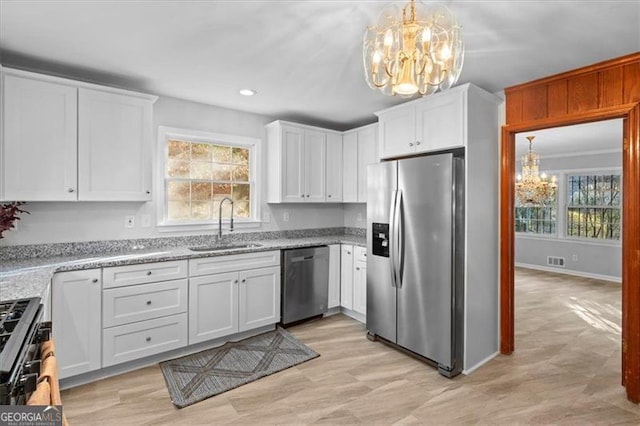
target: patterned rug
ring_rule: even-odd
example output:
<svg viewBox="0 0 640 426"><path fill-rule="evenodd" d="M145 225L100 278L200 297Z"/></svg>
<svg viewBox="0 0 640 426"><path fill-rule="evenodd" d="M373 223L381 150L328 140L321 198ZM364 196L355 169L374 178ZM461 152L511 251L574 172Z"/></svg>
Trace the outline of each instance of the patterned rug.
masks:
<svg viewBox="0 0 640 426"><path fill-rule="evenodd" d="M236 342L229 342L222 346L161 363L160 364L173 404L182 408L263 377L299 364L319 356L317 353L303 344L285 330L279 327L275 330Z"/></svg>

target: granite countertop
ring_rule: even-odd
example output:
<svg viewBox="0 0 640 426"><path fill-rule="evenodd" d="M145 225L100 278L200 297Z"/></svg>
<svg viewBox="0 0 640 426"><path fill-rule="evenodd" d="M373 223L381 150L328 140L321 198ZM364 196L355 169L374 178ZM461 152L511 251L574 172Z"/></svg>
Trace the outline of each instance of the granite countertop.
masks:
<svg viewBox="0 0 640 426"><path fill-rule="evenodd" d="M261 244L257 247L203 252L194 252L185 247L174 247L134 250L101 254L88 254L73 256L39 257L24 259L4 261L0 265L0 301L31 297L46 297L48 286L55 272L78 270L164 261L206 257L313 246L333 244L351 244L361 246L366 246L366 238L354 235L332 235L328 236L259 240L249 242L253 244Z"/></svg>

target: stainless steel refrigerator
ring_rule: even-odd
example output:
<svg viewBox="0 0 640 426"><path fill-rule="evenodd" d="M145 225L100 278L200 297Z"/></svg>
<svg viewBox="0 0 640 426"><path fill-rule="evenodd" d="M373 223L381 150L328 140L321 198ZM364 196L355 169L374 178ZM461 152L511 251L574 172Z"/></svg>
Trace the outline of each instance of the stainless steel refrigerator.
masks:
<svg viewBox="0 0 640 426"><path fill-rule="evenodd" d="M385 162L368 166L367 225L367 328L369 339L381 338L408 351L437 366L440 373L449 378L461 373L463 362L464 225L464 157L455 153L446 153Z"/></svg>

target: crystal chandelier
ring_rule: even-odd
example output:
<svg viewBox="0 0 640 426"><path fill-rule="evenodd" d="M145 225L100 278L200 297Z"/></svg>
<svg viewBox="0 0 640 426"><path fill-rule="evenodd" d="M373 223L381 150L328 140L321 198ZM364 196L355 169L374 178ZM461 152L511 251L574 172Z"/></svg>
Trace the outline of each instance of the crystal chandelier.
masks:
<svg viewBox="0 0 640 426"><path fill-rule="evenodd" d="M427 6L418 1L412 0L401 9L394 3L381 13L377 25L368 27L364 34L363 51L366 80L370 87L392 96L410 97L417 93L425 95L450 87L458 80L463 64L464 48L461 36L461 29L456 18L446 6L434 3Z"/></svg>
<svg viewBox="0 0 640 426"><path fill-rule="evenodd" d="M532 143L535 136L526 136L529 143L529 149L527 153L521 157L522 174L517 176L517 181L515 187L515 194L520 205L542 205L554 203L557 189L557 183L555 175L550 178L544 173L539 174L539 155L532 152Z"/></svg>

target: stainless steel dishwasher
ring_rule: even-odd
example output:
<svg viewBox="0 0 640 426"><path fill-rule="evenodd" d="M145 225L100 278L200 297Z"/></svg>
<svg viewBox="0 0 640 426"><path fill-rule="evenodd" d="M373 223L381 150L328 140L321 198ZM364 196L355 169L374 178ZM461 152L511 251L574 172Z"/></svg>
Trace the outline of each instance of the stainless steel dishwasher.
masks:
<svg viewBox="0 0 640 426"><path fill-rule="evenodd" d="M329 260L329 246L312 247L282 250L282 324L285 326L323 314L327 311L328 294Z"/></svg>

